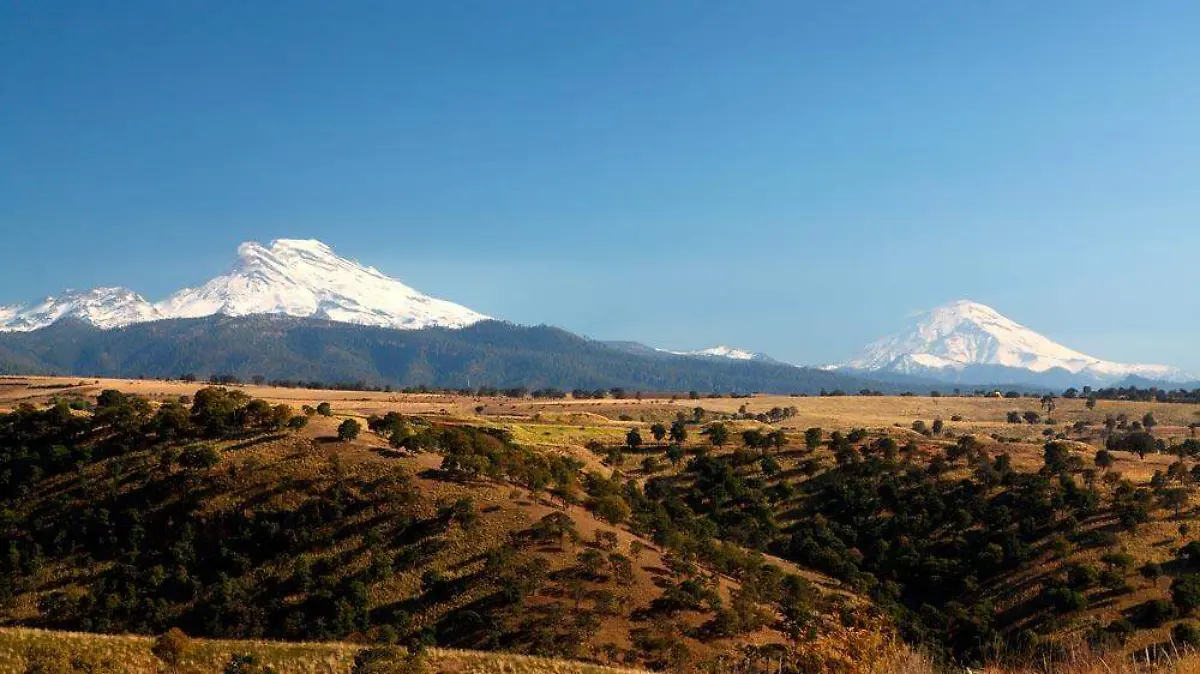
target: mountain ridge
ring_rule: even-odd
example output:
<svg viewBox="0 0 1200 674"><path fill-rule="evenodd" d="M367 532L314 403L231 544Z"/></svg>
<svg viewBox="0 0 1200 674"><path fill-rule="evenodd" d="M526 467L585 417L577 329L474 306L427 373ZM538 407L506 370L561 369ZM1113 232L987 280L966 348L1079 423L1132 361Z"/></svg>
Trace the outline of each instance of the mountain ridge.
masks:
<svg viewBox="0 0 1200 674"><path fill-rule="evenodd" d="M199 376L226 375L330 383L353 382L400 387L427 385L442 388L469 388L478 386L575 389L618 388L647 391L756 392L815 394L823 390L859 391L865 388L895 392L907 390L903 385L882 383L849 374L763 362L704 357L638 354L606 342L591 340L552 326L521 326L491 319L460 328L431 327L418 330L399 330L309 318L259 314L237 317L218 315L198 318L158 320L104 331L77 319L64 320L37 331L0 333L0 372L16 373L168 378L191 372Z"/></svg>
<svg viewBox="0 0 1200 674"><path fill-rule="evenodd" d="M786 364L760 352L754 352L721 344L711 347L702 349L686 351L678 351L660 348L655 350L668 354L686 357L715 358L724 358L733 360L748 361L770 362L782 364Z"/></svg>

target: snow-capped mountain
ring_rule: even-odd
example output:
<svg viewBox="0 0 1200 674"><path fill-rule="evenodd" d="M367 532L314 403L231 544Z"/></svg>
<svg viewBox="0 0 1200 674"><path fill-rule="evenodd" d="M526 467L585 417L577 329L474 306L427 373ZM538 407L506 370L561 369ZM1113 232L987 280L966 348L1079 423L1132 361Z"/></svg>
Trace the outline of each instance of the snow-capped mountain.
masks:
<svg viewBox="0 0 1200 674"><path fill-rule="evenodd" d="M163 316L175 318L198 317L219 314L234 316L254 314L283 314L374 326L414 329L436 326L460 328L489 318L460 305L426 296L377 270L340 257L321 241L278 239L267 247L253 242L243 243L238 250L239 260L230 271L197 288L181 290L157 305Z"/></svg>
<svg viewBox="0 0 1200 674"><path fill-rule="evenodd" d="M693 357L702 357L723 358L746 361L772 361L771 357L758 353L739 349L723 345L719 345L709 348L691 351L676 351L665 349L655 349L660 352L673 355Z"/></svg>
<svg viewBox="0 0 1200 674"><path fill-rule="evenodd" d="M1048 375L1082 383L1115 382L1129 376L1166 381L1187 381L1192 377L1176 368L1162 365L1126 364L1103 360L1066 347L1015 322L989 307L975 302L960 300L914 316L905 330L868 345L857 358L835 367L850 370L906 374L960 381L1034 383Z"/></svg>
<svg viewBox="0 0 1200 674"><path fill-rule="evenodd" d="M460 328L489 318L458 304L426 296L377 270L336 255L329 247L317 240L278 239L266 246L250 241L239 246L237 263L226 273L196 288L184 289L153 305L140 296L124 288L103 288L84 292L72 291L28 305L0 307L0 331L28 331L44 327L68 315L106 329L152 320L223 315L280 314L383 327L414 329L437 326Z"/></svg>
<svg viewBox="0 0 1200 674"><path fill-rule="evenodd" d="M80 291L70 289L59 295L20 305L0 306L0 331L33 331L47 326L64 318L75 318L106 329L160 318L158 309L136 293L120 286Z"/></svg>

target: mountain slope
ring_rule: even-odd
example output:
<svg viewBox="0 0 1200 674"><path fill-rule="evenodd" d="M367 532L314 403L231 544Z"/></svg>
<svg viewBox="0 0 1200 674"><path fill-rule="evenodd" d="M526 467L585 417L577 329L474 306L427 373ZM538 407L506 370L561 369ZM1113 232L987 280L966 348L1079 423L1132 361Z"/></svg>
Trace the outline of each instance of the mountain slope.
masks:
<svg viewBox="0 0 1200 674"><path fill-rule="evenodd" d="M219 316L151 322L102 331L80 321L63 321L35 332L0 334L0 371L106 375L118 377L232 374L245 378L260 374L268 378L327 382L364 382L376 385L453 387L606 388L664 391L817 393L821 390L905 390L836 372L750 361L636 354L547 326L525 327L487 320L461 329L433 328L406 331L284 316L258 315L241 317Z"/></svg>
<svg viewBox="0 0 1200 674"><path fill-rule="evenodd" d="M339 257L327 245L315 240L278 239L267 247L250 241L238 247L238 261L232 270L199 287L180 291L157 305L162 317L190 318L222 314L233 316L269 314L322 318L340 322L408 329L436 326L459 328L488 318L460 305L426 296L373 268Z"/></svg>
<svg viewBox="0 0 1200 674"><path fill-rule="evenodd" d="M336 255L327 245L315 240L278 239L266 246L250 241L238 247L238 260L229 271L196 288L184 289L153 305L126 288L102 288L86 291L72 291L24 305L0 306L0 332L38 330L65 318L74 318L106 330L154 320L224 315L279 314L302 317L313 317L348 323L404 329L416 329L433 326L460 328L489 318L484 315L457 304L429 297L374 269Z"/></svg>
<svg viewBox="0 0 1200 674"><path fill-rule="evenodd" d="M917 315L903 331L868 345L859 356L839 367L853 371L895 373L961 380L973 375L976 381L996 381L1031 382L1039 379L1076 380L1084 383L1117 381L1131 375L1157 380L1182 381L1189 376L1175 368L1159 365L1126 364L1103 360L1066 347L1015 322L989 307L975 302L960 300Z"/></svg>
<svg viewBox="0 0 1200 674"><path fill-rule="evenodd" d="M136 293L126 288L116 287L105 287L85 291L69 290L59 295L20 305L0 306L0 331L30 331L40 329L64 318L72 318L84 321L101 328L109 328L161 318L158 309Z"/></svg>
<svg viewBox="0 0 1200 674"><path fill-rule="evenodd" d="M748 362L758 362L785 365L790 365L764 354L735 348L724 345L720 345L704 349L689 351L681 351L652 347L639 342L614 340L602 342L611 347L629 353L649 357L657 356L667 358L675 357L694 358L712 358Z"/></svg>

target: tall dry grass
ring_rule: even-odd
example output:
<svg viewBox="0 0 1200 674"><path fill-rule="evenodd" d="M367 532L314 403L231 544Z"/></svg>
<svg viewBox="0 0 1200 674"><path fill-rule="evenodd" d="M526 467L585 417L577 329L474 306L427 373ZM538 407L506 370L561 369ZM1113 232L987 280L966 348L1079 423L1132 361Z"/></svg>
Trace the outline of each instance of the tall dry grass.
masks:
<svg viewBox="0 0 1200 674"><path fill-rule="evenodd" d="M993 665L978 671L974 674L1200 674L1200 653L1196 649L1169 642L1130 653L1096 651L1083 644L1076 644L1065 649L1065 656L1055 661L1028 657L1021 664Z"/></svg>
<svg viewBox="0 0 1200 674"><path fill-rule="evenodd" d="M0 628L0 674L25 674L28 654L39 647L51 646L64 650L71 656L87 656L91 661L108 663L108 670L127 674L159 674L164 671L162 664L150 653L153 638L122 635L105 635L20 628ZM218 674L233 653L252 654L279 674L348 674L362 646L340 643L300 643L261 641L235 641L192 639L182 662L182 670L188 674ZM425 672L475 674L646 674L641 670L615 669L596 665L528 656L434 648L427 652Z"/></svg>

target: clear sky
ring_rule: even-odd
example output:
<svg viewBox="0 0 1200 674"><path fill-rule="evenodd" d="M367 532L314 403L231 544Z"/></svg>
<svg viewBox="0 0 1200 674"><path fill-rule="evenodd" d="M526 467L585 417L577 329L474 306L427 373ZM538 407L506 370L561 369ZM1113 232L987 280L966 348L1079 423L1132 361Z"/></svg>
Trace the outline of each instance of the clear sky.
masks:
<svg viewBox="0 0 1200 674"><path fill-rule="evenodd" d="M908 313L963 297L980 301L1070 346L1109 359L1173 364L1200 372L1200 2L1184 1L709 2L698 0L339 2L282 1L68 2L41 0L0 5L0 303L23 301L71 287L127 285L153 300L224 271L240 241L315 237L424 291L518 323L552 323L596 338L628 338L677 349L726 343L802 363L833 362L900 326Z"/></svg>

